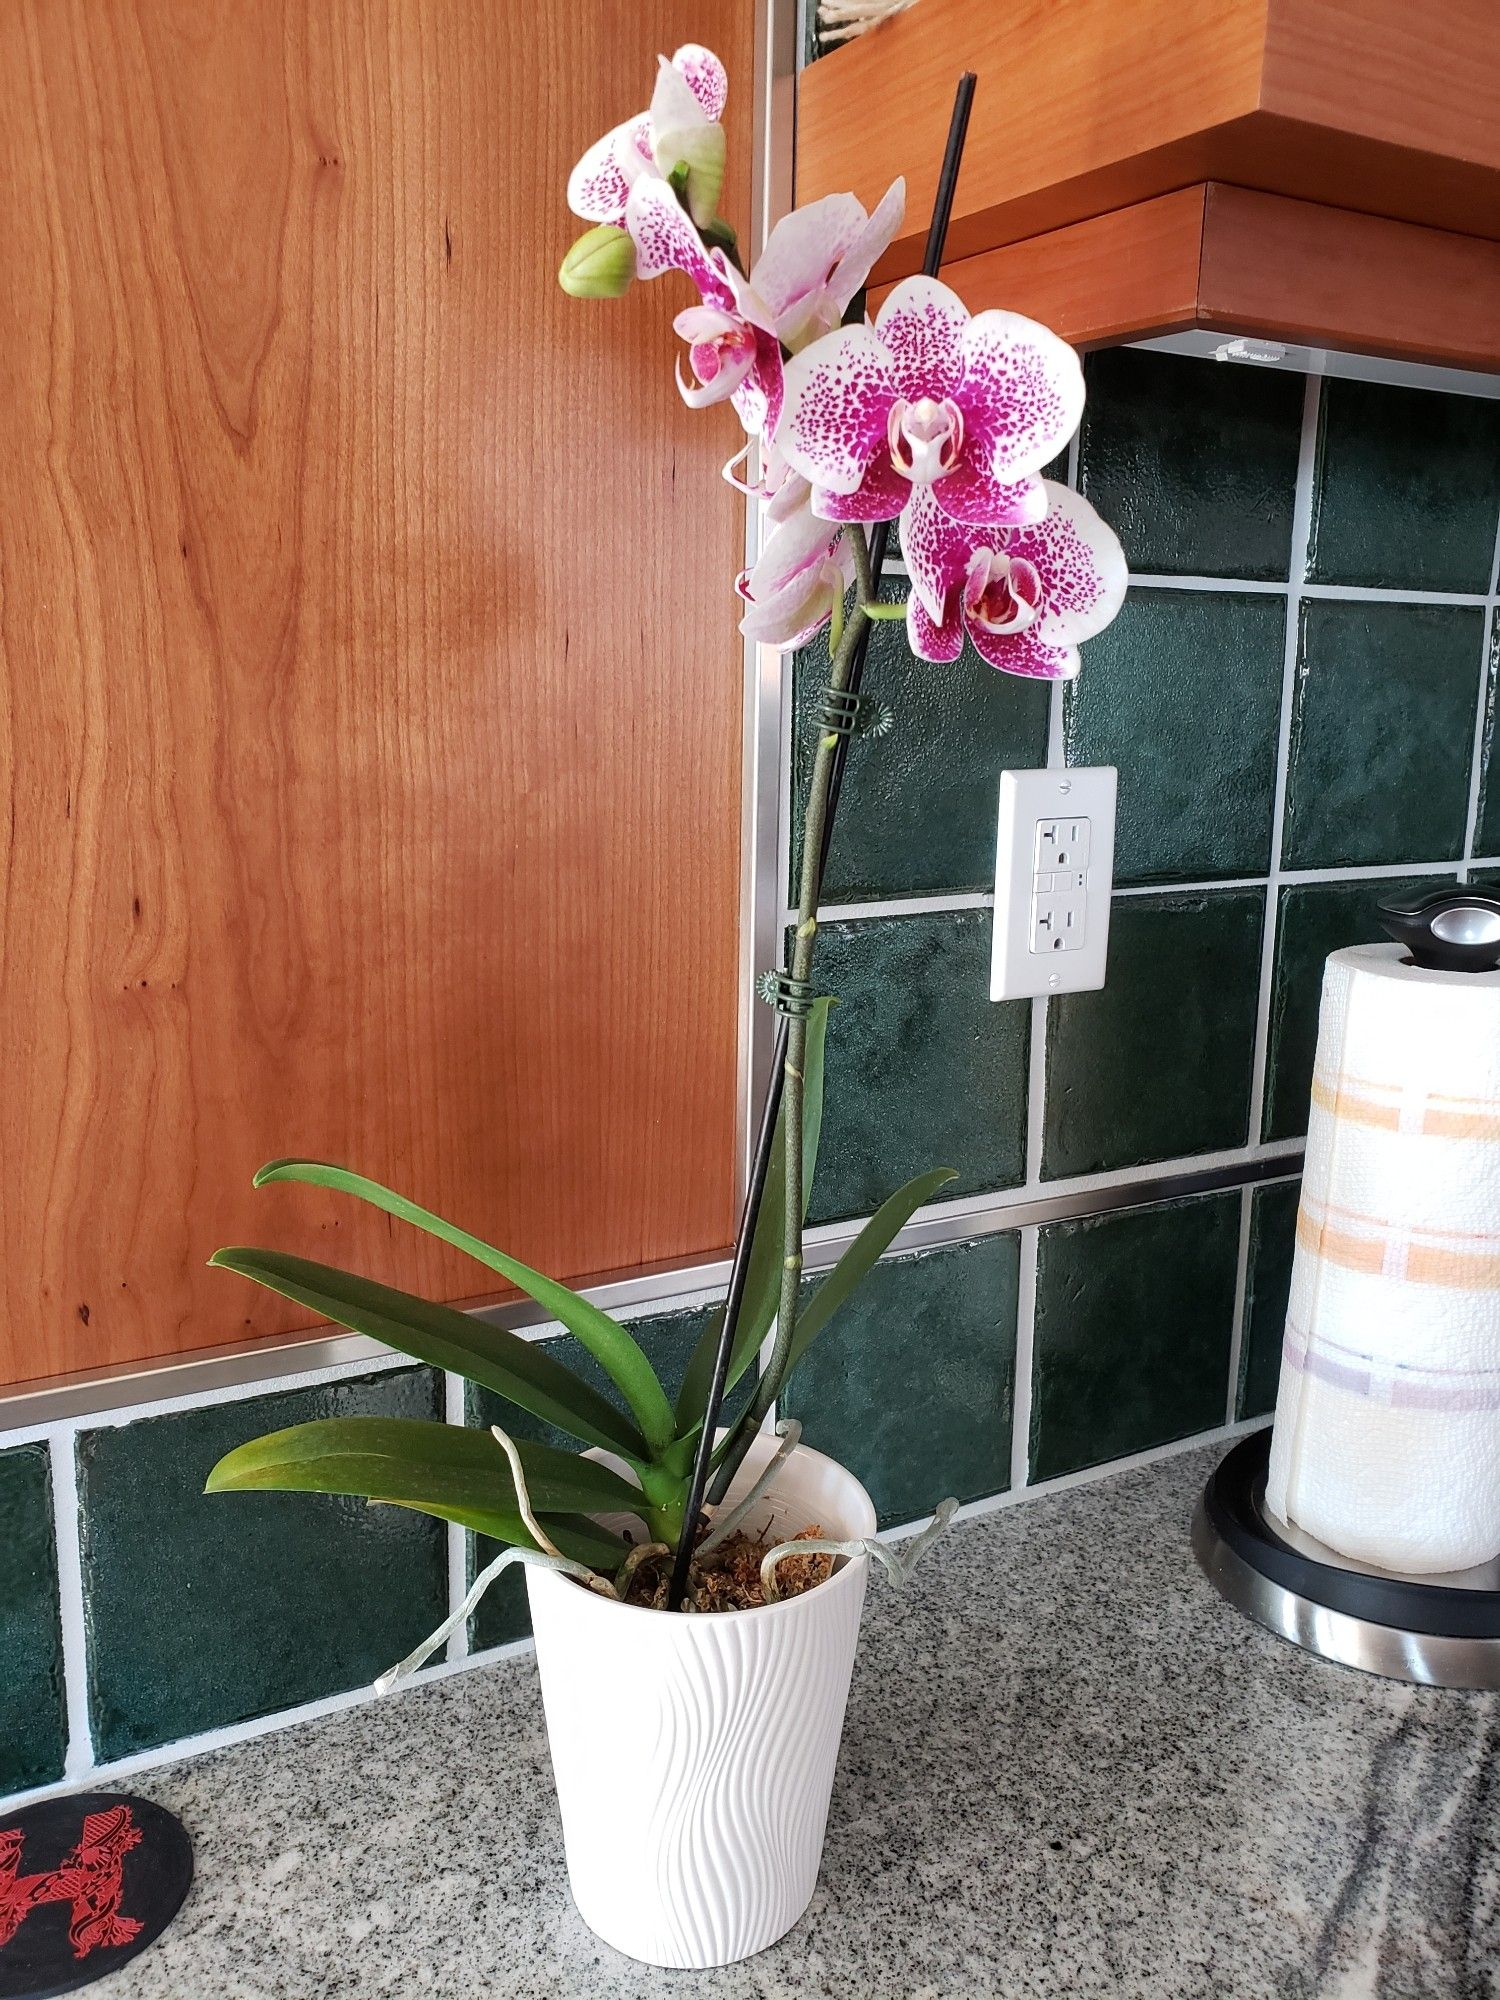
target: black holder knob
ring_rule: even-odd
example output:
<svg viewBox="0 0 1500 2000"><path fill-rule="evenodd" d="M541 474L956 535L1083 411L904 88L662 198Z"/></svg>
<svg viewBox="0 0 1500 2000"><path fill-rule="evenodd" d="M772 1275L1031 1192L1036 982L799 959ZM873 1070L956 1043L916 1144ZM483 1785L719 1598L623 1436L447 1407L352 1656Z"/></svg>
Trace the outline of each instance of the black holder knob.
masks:
<svg viewBox="0 0 1500 2000"><path fill-rule="evenodd" d="M1375 906L1381 923L1395 941L1407 947L1412 963L1421 968L1482 973L1500 968L1500 898L1478 889L1446 887L1409 896L1388 898Z"/></svg>

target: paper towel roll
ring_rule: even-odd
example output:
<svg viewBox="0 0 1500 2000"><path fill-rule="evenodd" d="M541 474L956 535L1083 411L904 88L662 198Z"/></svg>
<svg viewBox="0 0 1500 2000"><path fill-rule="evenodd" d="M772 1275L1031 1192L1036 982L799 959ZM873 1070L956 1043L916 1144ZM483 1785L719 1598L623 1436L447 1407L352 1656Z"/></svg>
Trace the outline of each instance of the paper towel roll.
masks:
<svg viewBox="0 0 1500 2000"><path fill-rule="evenodd" d="M1402 1573L1427 1574L1468 1568L1500 1555L1500 972L1444 972L1415 967L1397 943L1339 950L1325 966L1305 1168L1267 1489L1268 1508L1345 1556Z"/></svg>

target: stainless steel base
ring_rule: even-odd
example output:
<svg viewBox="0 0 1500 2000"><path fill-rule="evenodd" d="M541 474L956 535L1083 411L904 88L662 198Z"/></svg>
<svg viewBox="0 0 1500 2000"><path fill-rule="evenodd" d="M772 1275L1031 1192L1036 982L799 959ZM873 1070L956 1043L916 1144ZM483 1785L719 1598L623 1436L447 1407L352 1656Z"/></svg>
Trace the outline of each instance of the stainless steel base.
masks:
<svg viewBox="0 0 1500 2000"><path fill-rule="evenodd" d="M1326 1562L1314 1559L1305 1536L1295 1545L1266 1521L1262 1510L1268 1433L1237 1446L1209 1483L1193 1520L1192 1544L1204 1572L1226 1600L1281 1637L1320 1656L1360 1670L1420 1685L1481 1690L1500 1690L1500 1634L1409 1629L1360 1616L1317 1600L1324 1579L1331 1595L1340 1595L1350 1572L1334 1558ZM1412 1604L1424 1608L1413 1624L1433 1624L1432 1605L1440 1602L1429 1579L1389 1579L1390 1584L1409 1589ZM1226 1522L1222 1493L1216 1496L1214 1484L1226 1475L1237 1490L1237 1521ZM1270 1571L1297 1568L1303 1587L1296 1588ZM1453 1595L1488 1597L1494 1593L1469 1591Z"/></svg>

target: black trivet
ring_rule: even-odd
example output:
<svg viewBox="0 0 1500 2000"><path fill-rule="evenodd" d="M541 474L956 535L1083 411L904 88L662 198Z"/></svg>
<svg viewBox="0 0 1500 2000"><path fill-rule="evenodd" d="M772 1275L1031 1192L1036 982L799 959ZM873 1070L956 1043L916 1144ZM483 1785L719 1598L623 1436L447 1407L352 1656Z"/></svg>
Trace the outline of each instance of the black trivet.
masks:
<svg viewBox="0 0 1500 2000"><path fill-rule="evenodd" d="M180 1908L193 1878L192 1847L185 1828L170 1812L147 1800L122 1793L74 1794L10 1811L0 1808L0 2000L37 2000L73 1992L106 1976L153 1943Z"/></svg>

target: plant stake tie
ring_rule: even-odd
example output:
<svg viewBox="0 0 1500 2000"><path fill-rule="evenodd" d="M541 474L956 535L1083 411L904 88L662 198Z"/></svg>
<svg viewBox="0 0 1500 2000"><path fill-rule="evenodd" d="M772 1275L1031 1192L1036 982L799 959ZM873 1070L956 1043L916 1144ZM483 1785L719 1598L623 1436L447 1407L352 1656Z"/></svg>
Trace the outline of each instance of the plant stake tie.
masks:
<svg viewBox="0 0 1500 2000"><path fill-rule="evenodd" d="M670 1607L683 1601L715 1444L716 1433L748 1277L751 1245L765 1190L784 1083L789 1027L788 1016L781 1014L750 1178L740 1218L722 1324L667 1601ZM941 267L976 82L976 74L965 70L958 81L943 162L940 170L922 267L924 276L936 277ZM835 753L827 809L819 843L817 878L820 885L827 865L850 735L841 732ZM882 577L890 526L884 521L874 526L869 549L870 584L864 595L873 602ZM848 696L858 696L871 629L867 621L857 640L847 682Z"/></svg>

